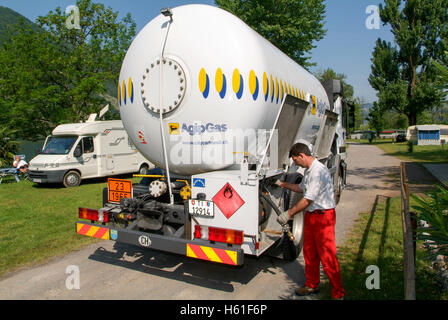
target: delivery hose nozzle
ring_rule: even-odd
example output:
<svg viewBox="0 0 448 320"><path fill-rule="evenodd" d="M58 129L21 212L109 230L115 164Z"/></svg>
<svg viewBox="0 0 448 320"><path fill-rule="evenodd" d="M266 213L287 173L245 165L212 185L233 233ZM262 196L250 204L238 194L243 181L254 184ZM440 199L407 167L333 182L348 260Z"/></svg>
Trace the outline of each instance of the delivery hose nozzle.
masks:
<svg viewBox="0 0 448 320"><path fill-rule="evenodd" d="M290 228L288 224L286 224L282 226L283 228L283 232L287 233L287 235L290 240L290 241L294 241L294 237L291 231L290 232Z"/></svg>

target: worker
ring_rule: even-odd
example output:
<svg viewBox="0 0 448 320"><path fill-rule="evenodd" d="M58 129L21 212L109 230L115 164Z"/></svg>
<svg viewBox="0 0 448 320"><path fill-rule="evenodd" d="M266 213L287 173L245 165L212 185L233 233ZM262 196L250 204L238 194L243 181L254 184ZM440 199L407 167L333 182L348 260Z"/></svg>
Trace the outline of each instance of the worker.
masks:
<svg viewBox="0 0 448 320"><path fill-rule="evenodd" d="M291 147L289 155L297 166L306 168L303 179L299 185L285 182L280 182L280 187L285 188L298 193L303 193L303 198L291 208L280 215L277 220L281 225L285 225L295 214L305 210L304 229L303 251L305 262L305 273L306 281L304 286L296 289L295 291L297 295L308 295L319 292L320 274L320 263L322 262L323 268L327 275L332 286L331 294L333 299L343 300L345 292L343 288L338 261L336 256L335 227L336 218L333 186L333 182L329 170L320 162L312 156L307 145L300 143L296 143Z"/></svg>
<svg viewBox="0 0 448 320"><path fill-rule="evenodd" d="M14 155L13 168L14 166L17 170L15 174L14 175L16 182L20 182L20 179L18 175L19 172L26 173L28 170L28 163L23 159L20 156L16 155L15 157Z"/></svg>

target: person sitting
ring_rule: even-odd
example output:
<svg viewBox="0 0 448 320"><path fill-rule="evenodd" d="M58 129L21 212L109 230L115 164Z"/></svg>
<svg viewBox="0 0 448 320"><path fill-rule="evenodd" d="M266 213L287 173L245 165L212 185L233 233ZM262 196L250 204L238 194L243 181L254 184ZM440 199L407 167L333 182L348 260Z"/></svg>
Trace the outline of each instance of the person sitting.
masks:
<svg viewBox="0 0 448 320"><path fill-rule="evenodd" d="M16 181L20 183L20 179L18 175L19 172L26 173L28 170L28 164L21 156L17 155L14 157L13 168L14 166L17 170L15 174L14 175Z"/></svg>

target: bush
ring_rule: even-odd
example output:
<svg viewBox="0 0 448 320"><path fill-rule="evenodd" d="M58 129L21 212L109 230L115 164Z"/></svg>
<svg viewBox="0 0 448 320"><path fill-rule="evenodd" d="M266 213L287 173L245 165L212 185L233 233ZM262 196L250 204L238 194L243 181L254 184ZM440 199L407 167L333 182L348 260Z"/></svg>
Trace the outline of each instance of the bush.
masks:
<svg viewBox="0 0 448 320"><path fill-rule="evenodd" d="M5 126L0 128L0 167L4 167L8 166L11 167L13 160L13 156L18 150L19 142L11 139L16 133L16 131L12 130Z"/></svg>
<svg viewBox="0 0 448 320"><path fill-rule="evenodd" d="M418 212L418 219L426 221L429 226L417 228L417 237L421 240L428 240L425 242L428 250L429 256L432 259L438 255L448 256L448 190L439 185L435 190L430 191L425 194L429 197L425 198L411 195L416 201L418 205L412 207Z"/></svg>
<svg viewBox="0 0 448 320"><path fill-rule="evenodd" d="M414 145L412 141L408 141L407 146L408 144L408 152L411 153L413 152L413 149Z"/></svg>

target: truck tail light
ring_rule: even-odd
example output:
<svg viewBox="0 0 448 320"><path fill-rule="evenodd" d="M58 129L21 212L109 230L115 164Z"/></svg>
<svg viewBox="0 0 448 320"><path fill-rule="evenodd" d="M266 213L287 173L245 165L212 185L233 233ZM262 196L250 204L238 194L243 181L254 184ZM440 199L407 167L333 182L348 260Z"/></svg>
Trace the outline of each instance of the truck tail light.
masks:
<svg viewBox="0 0 448 320"><path fill-rule="evenodd" d="M79 208L79 218L94 221L105 222L109 222L109 220L108 211L90 209L86 208Z"/></svg>
<svg viewBox="0 0 448 320"><path fill-rule="evenodd" d="M244 238L244 233L243 231L228 229L207 226L195 225L194 237L199 239L232 244L242 245Z"/></svg>

